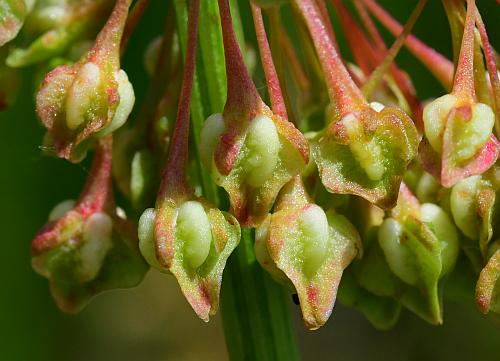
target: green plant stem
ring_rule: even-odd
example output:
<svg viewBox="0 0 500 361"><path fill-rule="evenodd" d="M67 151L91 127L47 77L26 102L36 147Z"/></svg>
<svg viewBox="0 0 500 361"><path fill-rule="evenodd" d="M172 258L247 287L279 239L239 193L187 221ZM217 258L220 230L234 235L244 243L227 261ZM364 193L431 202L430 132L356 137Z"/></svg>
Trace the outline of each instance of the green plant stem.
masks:
<svg viewBox="0 0 500 361"><path fill-rule="evenodd" d="M228 261L224 275L221 296L221 311L228 353L231 360L280 360L293 361L299 359L298 349L294 334L293 324L290 314L287 299L287 293L284 288L273 281L262 269L255 259L254 250L254 232L249 229L243 229L240 244ZM199 37L202 61L198 61L198 65L195 75L191 105L191 114L193 141L196 147L196 156L204 195L210 201L220 207L218 189L207 170L201 166L198 147L200 133L206 116L216 112L221 112L226 99L226 79L222 38L217 2L212 0L201 0ZM187 0L174 0L181 50L185 52L187 35ZM231 7L235 28L240 44L243 44L243 34L240 20L235 1L231 1Z"/></svg>
<svg viewBox="0 0 500 361"><path fill-rule="evenodd" d="M253 242L254 236L252 230L243 228L241 242L228 262L222 289L222 314L228 352L231 360L282 360L291 361L299 359L298 352L286 298L286 291L272 280L268 274L264 272L255 259Z"/></svg>

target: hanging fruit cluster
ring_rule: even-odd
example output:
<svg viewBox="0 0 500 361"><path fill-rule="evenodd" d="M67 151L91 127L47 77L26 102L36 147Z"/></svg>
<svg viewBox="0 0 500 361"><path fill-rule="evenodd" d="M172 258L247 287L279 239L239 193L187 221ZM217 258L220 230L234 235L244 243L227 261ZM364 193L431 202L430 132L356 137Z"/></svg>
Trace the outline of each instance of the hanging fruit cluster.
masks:
<svg viewBox="0 0 500 361"><path fill-rule="evenodd" d="M484 24L474 0L442 0L451 28L455 58L452 62L410 34L427 2L419 0L404 27L374 0L250 0L260 62L267 86L259 91L253 81L256 60L244 54L236 7L228 1L178 0L168 2L164 33L152 42L145 55L145 66L151 78L149 90L140 111L132 113L135 101L134 89L119 61L150 1L114 0L4 0L0 5L0 111L13 104L22 67L37 66L36 112L47 132L42 146L48 153L77 164L93 151L93 161L86 185L77 201L64 201L51 212L48 224L36 235L31 247L33 268L49 280L54 300L63 311L77 312L101 290L137 286L150 266L175 277L185 297L199 317L206 321L217 312L225 263L238 246L246 228L255 228L254 254L263 269L297 296L306 327L316 330L327 322L336 300L360 310L377 328L386 329L396 324L402 307L433 324L443 323L443 292L455 267L473 272L477 280L476 302L482 312L500 312L500 162L500 104L499 57L490 44ZM418 98L410 76L393 61L404 45L423 63L449 93L427 103ZM129 200L130 218L115 203L113 185ZM376 20L397 38L389 48L377 29ZM336 36L343 36L349 46L352 63L340 51ZM285 8L293 14L288 20L294 27L294 38L281 21ZM335 11L342 32L335 34L328 9Z"/></svg>

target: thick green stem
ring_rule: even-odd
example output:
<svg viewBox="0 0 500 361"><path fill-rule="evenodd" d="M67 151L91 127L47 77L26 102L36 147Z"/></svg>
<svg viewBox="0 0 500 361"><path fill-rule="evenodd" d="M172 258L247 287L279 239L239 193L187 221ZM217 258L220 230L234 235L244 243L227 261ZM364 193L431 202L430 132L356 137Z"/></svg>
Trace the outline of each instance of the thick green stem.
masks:
<svg viewBox="0 0 500 361"><path fill-rule="evenodd" d="M294 337L294 330L288 307L287 294L284 288L276 283L265 273L257 262L254 255L254 235L250 229L242 229L242 241L228 261L224 274L221 296L221 310L228 353L231 360L280 360L293 361L299 358L297 344ZM220 206L217 188L206 169L202 167L198 151L199 137L205 118L212 113L220 112L226 100L226 79L222 39L217 2L210 0L201 0L200 19L200 33L199 37L202 61L198 62L193 89L191 108L192 130L204 196L213 203ZM185 51L188 0L175 0L174 4L176 12L181 48ZM230 1L238 41L243 42L241 25L235 1ZM208 92L208 101L202 102L202 91Z"/></svg>

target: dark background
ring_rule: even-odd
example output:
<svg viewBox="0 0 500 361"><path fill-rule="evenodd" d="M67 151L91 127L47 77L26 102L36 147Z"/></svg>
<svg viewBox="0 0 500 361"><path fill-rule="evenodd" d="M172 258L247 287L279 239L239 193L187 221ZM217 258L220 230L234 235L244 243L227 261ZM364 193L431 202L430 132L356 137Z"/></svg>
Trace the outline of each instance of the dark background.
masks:
<svg viewBox="0 0 500 361"><path fill-rule="evenodd" d="M32 237L45 222L50 209L61 200L77 197L86 176L88 165L75 166L54 158L44 156L39 148L44 133L34 114L33 83L27 71L18 101L11 110L0 114L0 221L1 247L0 278L0 360L124 360L227 360L220 320L217 316L208 325L199 320L182 297L173 277L165 277L152 270L137 289L111 292L98 297L78 316L69 316L61 313L52 302L46 280L35 274L30 265L29 245ZM332 317L325 327L313 333L305 330L300 320L299 309L292 305L303 360L462 360L500 360L500 325L477 311L473 301L471 288L468 298L449 297L445 302L445 325L433 328L405 311L397 327L389 332L377 332L360 314L337 304ZM164 2L152 1L153 5L131 40L123 65L134 85L139 104L148 79L142 69L142 55L144 47L153 36L161 31ZM452 53L447 21L439 0L430 0L414 31L420 38L447 55ZM443 89L412 56L403 50L397 62L411 74L421 99L443 95ZM494 46L499 49L500 6L493 0L478 0ZM404 20L416 4L415 0L380 0L399 20ZM241 11L248 41L254 41L251 16L246 1L241 1Z"/></svg>

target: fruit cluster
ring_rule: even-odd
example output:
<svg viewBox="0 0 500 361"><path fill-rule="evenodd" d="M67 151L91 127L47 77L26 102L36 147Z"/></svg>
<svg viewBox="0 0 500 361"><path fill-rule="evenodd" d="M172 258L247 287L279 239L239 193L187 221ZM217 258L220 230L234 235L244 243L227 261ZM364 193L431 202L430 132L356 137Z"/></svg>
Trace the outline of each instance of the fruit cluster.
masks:
<svg viewBox="0 0 500 361"><path fill-rule="evenodd" d="M124 126L133 110L135 99L133 87L119 61L149 2L128 0L4 0L0 6L0 108L8 107L15 99L15 85L21 68L35 64L40 74L35 109L47 133L43 149L76 164L94 150L92 168L78 201L59 204L32 243L33 268L49 280L52 293L60 308L70 313L80 310L92 296L106 289L137 286L150 266L174 276L186 298L200 318L207 321L217 311L224 267L248 228L255 228L254 254L263 269L298 296L305 324L310 329L320 328L329 318L336 300L360 310L377 328L387 329L396 323L403 306L434 325L443 322L442 300L446 282L456 267L476 275L476 301L482 312L500 312L500 162L500 83L497 68L499 57L489 42L487 32L474 0L442 0L450 25L455 56L454 63L410 34L427 1L419 0L404 27L374 0L252 0L250 5L266 88L260 93L253 81L256 59L243 52L236 7L228 1L177 0L169 2L164 33L152 42L145 55L145 65L151 77L149 92L135 120ZM448 93L425 103L418 98L409 75L393 61L405 45L442 84ZM129 202L130 218L114 201L113 183ZM340 53L336 35L343 35L351 51L352 63ZM373 19L397 37L388 48ZM334 34L328 7L337 13L342 34ZM285 8L293 14L287 21L295 26L294 39L281 19Z"/></svg>

